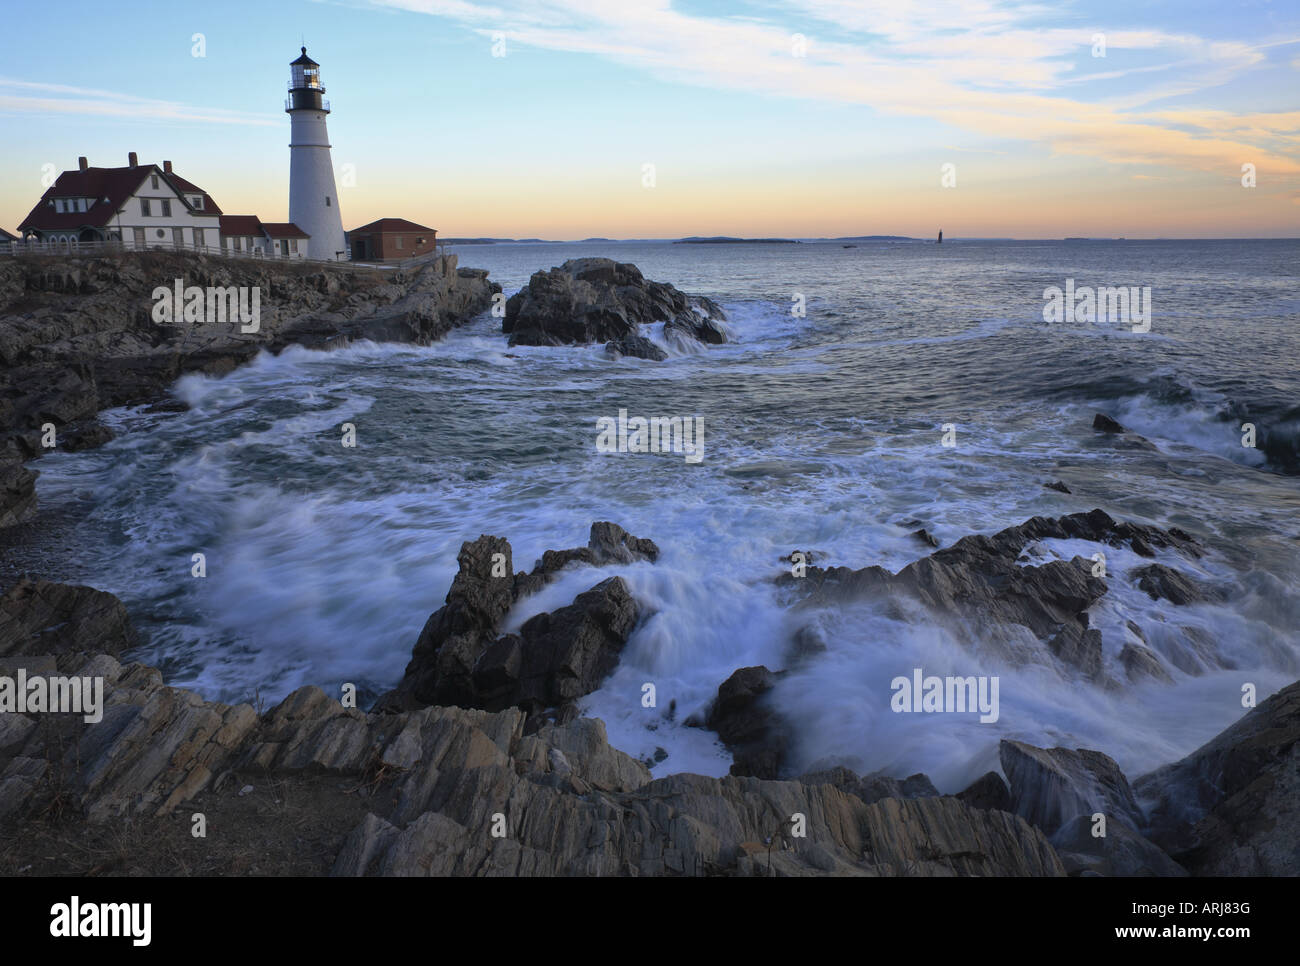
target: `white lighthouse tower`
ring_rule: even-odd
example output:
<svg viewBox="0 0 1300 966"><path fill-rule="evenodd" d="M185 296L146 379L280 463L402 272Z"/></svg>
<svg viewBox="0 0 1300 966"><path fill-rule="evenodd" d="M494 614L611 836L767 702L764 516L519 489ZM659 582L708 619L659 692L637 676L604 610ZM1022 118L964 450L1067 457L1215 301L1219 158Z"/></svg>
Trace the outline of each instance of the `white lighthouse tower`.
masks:
<svg viewBox="0 0 1300 966"><path fill-rule="evenodd" d="M345 241L335 184L326 121L330 108L323 96L319 65L307 56L304 46L300 57L292 62L285 109L291 118L291 159L289 219L310 236L308 250L311 257L319 259L346 258Z"/></svg>

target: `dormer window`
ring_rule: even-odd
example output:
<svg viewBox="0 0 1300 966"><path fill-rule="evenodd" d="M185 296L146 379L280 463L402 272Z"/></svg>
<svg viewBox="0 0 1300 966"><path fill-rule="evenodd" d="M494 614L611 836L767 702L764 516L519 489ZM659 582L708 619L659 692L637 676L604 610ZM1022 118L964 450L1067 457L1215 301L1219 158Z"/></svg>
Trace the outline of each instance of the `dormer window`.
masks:
<svg viewBox="0 0 1300 966"><path fill-rule="evenodd" d="M203 200L202 196L193 196L191 200L192 206L195 210L203 210Z"/></svg>

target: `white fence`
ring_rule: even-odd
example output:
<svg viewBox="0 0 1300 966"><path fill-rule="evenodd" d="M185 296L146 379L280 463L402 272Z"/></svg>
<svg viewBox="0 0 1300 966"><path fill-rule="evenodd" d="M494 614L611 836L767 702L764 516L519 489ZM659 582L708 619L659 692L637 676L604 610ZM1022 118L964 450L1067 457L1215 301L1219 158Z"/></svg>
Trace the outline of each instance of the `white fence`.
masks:
<svg viewBox="0 0 1300 966"><path fill-rule="evenodd" d="M4 243L0 241L0 255L93 255L134 251L184 251L216 256L256 258L283 261L296 261L335 262L335 259L314 259L291 253L268 252L260 247L249 250L233 250L211 245L179 244L172 242L148 245L143 248L117 240L80 241L76 239L58 240L40 240L30 239Z"/></svg>
<svg viewBox="0 0 1300 966"><path fill-rule="evenodd" d="M260 248L249 250L233 250L210 245L180 244L159 244L142 249L118 240L102 241L81 241L70 239L65 241L47 240L22 240L0 243L0 256L42 256L57 255L90 256L141 251L183 251L219 257L231 257L282 262L305 262L353 267L386 268L407 268L433 261L446 256L446 246L437 242L433 250L401 261L354 263L347 259L338 260L306 257L301 255L270 252Z"/></svg>

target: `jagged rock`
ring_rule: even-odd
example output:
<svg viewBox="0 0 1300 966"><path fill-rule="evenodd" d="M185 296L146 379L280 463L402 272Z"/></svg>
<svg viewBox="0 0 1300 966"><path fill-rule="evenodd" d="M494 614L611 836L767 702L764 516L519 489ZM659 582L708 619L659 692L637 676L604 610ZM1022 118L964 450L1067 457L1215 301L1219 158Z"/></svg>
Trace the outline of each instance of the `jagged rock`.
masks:
<svg viewBox="0 0 1300 966"><path fill-rule="evenodd" d="M559 267L534 273L528 284L508 300L502 330L510 336L510 345L552 345L604 343L645 348L638 326L658 322L665 322L665 330L692 340L716 344L727 341L724 330L717 324L724 319L722 311L708 298L688 296L668 284L646 280L636 266L603 258L571 259Z"/></svg>
<svg viewBox="0 0 1300 966"><path fill-rule="evenodd" d="M997 772L987 772L955 797L975 808L1008 811L1013 810L1010 792L1003 778Z"/></svg>
<svg viewBox="0 0 1300 966"><path fill-rule="evenodd" d="M593 691L616 665L624 644L639 619L639 608L621 576L604 580L576 598L570 606L532 617L516 634L498 635L498 628L514 604L558 577L559 572L573 563L601 566L656 560L660 551L653 541L631 535L613 522L593 523L587 547L546 552L531 572L512 574L512 551L505 539L486 535L463 545L458 557L459 569L443 607L427 620L399 687L381 698L376 709L393 712L435 703L496 710L511 706L525 708L534 716Z"/></svg>
<svg viewBox="0 0 1300 966"><path fill-rule="evenodd" d="M1104 836L1093 836L1094 822L1090 816L1081 814L1068 821L1050 838L1069 874L1074 875L1086 871L1109 877L1185 877L1189 874L1157 846L1121 822L1107 822Z"/></svg>
<svg viewBox="0 0 1300 966"><path fill-rule="evenodd" d="M1066 494L1070 494L1072 492L1063 481L1056 480L1054 481L1050 481L1043 484L1044 487L1050 489Z"/></svg>
<svg viewBox="0 0 1300 966"><path fill-rule="evenodd" d="M1128 432L1119 422L1104 414L1098 413L1094 416L1093 425L1093 429L1103 432L1120 434Z"/></svg>
<svg viewBox="0 0 1300 966"><path fill-rule="evenodd" d="M37 503L35 489L37 474L27 469L18 460L2 460L0 464L0 529L27 521L35 515Z"/></svg>
<svg viewBox="0 0 1300 966"><path fill-rule="evenodd" d="M1295 875L1300 866L1300 681L1269 697L1215 738L1181 760L1139 778L1134 787L1143 800L1150 802L1148 835L1194 875Z"/></svg>
<svg viewBox="0 0 1300 966"><path fill-rule="evenodd" d="M474 669L476 704L493 711L514 705L535 713L595 691L618 663L619 655L639 617L639 609L622 577L611 577L576 598L570 606L534 616L522 626L519 635L506 635L485 651Z"/></svg>
<svg viewBox="0 0 1300 966"><path fill-rule="evenodd" d="M1135 830L1143 827L1145 819L1126 778L1113 760L1100 752L1083 749L1072 750L1063 748L1043 749L1022 742L1003 739L999 746L1001 764L1009 782L1012 810L1051 836L1066 823L1080 815L1106 814L1108 826L1124 822Z"/></svg>
<svg viewBox="0 0 1300 966"><path fill-rule="evenodd" d="M93 652L116 656L136 643L136 635L124 605L113 595L89 587L65 585L42 580L23 579L11 587L0 599L0 658L13 658L30 655L52 655L63 670L83 664Z"/></svg>
<svg viewBox="0 0 1300 966"><path fill-rule="evenodd" d="M475 699L474 669L487 643L495 637L496 629L515 602L511 547L504 538L482 535L476 541L464 543L458 555L459 570L446 597L444 607L430 616L416 643L400 689L409 693L424 704L451 704L473 707Z"/></svg>
<svg viewBox="0 0 1300 966"><path fill-rule="evenodd" d="M588 546L593 558L592 562L598 566L614 563L628 564L640 560L655 562L658 558L660 550L652 540L634 537L618 525L608 522L597 522L592 525Z"/></svg>
<svg viewBox="0 0 1300 966"><path fill-rule="evenodd" d="M928 546L936 548L940 546L940 542L925 529L921 528L913 532L912 536L924 544Z"/></svg>
<svg viewBox="0 0 1300 966"><path fill-rule="evenodd" d="M803 577L782 573L776 583L805 598L796 606L814 609L860 599L887 599L902 595L920 602L933 613L964 618L974 617L996 633L984 637L988 646L1003 629L1018 625L1029 629L1057 658L1097 680L1103 675L1100 633L1088 628L1087 610L1107 592L1106 580L1093 575L1093 563L1080 557L1037 565L1021 565L1020 556L1031 543L1051 539L1081 539L1120 547L1139 540L1152 547L1174 549L1196 557L1202 552L1195 540L1184 531L1116 521L1100 509L1053 518L1037 517L989 536L969 535L891 574L877 565L855 570L844 567L807 567ZM1027 656L1013 648L1002 656L1021 663Z"/></svg>
<svg viewBox="0 0 1300 966"><path fill-rule="evenodd" d="M1067 621L1060 631L1048 641L1048 649L1064 662L1077 668L1085 674L1095 678L1100 676L1102 669L1102 640L1100 631L1088 627L1088 614L1082 611L1078 619Z"/></svg>
<svg viewBox="0 0 1300 966"><path fill-rule="evenodd" d="M706 723L733 753L732 775L774 779L779 776L789 745L789 728L763 698L776 684L783 672L773 672L762 666L737 669L719 688L716 699L708 714Z"/></svg>
<svg viewBox="0 0 1300 966"><path fill-rule="evenodd" d="M645 359L653 361L662 361L668 359L668 354L657 345L647 338L640 336L631 335L615 341L606 342L605 350L614 357L627 356Z"/></svg>
<svg viewBox="0 0 1300 966"><path fill-rule="evenodd" d="M1153 600L1163 598L1169 600L1176 605L1184 605L1202 602L1208 599L1206 594L1197 584L1180 572L1163 564L1156 563L1145 566L1134 571L1133 576L1137 578L1138 587L1149 595Z"/></svg>
<svg viewBox="0 0 1300 966"><path fill-rule="evenodd" d="M1127 643L1122 648L1119 658L1130 681L1136 681L1146 678L1153 678L1168 683L1173 683L1173 679L1155 652L1145 646Z"/></svg>

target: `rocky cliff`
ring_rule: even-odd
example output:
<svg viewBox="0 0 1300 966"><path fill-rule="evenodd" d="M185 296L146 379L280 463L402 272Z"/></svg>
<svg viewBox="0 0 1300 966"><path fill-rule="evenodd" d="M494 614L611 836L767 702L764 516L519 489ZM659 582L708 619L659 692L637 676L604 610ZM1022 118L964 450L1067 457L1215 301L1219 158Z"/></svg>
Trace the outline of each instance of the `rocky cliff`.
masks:
<svg viewBox="0 0 1300 966"><path fill-rule="evenodd" d="M431 342L489 307L500 286L488 281L484 270L458 269L453 255L411 269L387 271L270 260L215 258L187 253L143 252L88 258L45 256L0 259L0 526L27 519L35 509L34 475L17 464L46 452L46 426L53 426L55 446L70 450L102 443L109 433L95 418L100 409L158 400L179 375L188 372L225 373L264 350L275 352L293 344L322 349L356 340ZM243 290L250 310L253 290L257 291L257 328L208 309L186 321L182 310L162 322L155 320L155 289L174 290L178 279L185 288Z"/></svg>

